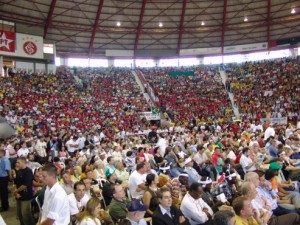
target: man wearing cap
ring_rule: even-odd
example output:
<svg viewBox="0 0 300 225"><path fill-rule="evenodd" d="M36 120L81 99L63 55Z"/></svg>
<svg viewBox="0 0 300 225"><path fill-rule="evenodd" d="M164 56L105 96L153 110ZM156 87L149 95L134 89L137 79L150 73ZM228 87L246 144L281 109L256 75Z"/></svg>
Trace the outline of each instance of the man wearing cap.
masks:
<svg viewBox="0 0 300 225"><path fill-rule="evenodd" d="M121 182L117 180L117 176L115 172L117 170L115 169L109 169L107 170L106 170L105 174L107 178L108 182L105 182L103 185L102 194L106 205L109 205L111 201L113 196L113 192L112 191L111 186L118 183L120 184Z"/></svg>
<svg viewBox="0 0 300 225"><path fill-rule="evenodd" d="M185 166L184 172L186 172L189 176L189 185L190 185L195 182L199 182L201 180L201 176L198 173L193 167L193 162L191 158L190 157L184 160L186 161L184 162Z"/></svg>
<svg viewBox="0 0 300 225"><path fill-rule="evenodd" d="M5 155L5 151L4 148L0 147L0 189L1 205L0 212L7 211L8 211L9 207L8 196L8 185L9 179L11 179L12 178L11 173L11 164L10 162Z"/></svg>
<svg viewBox="0 0 300 225"><path fill-rule="evenodd" d="M131 224L132 225L147 225L146 221L144 220L144 216L148 207L147 205L142 204L140 200L135 199L135 200L130 201L126 206L128 212L127 215L127 219ZM152 223L154 224L156 225L156 223Z"/></svg>

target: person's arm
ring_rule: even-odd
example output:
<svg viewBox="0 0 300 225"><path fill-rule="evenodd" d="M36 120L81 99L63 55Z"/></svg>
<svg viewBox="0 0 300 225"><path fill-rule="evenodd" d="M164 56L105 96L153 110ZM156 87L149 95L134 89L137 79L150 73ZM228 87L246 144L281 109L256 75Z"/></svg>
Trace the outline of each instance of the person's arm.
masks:
<svg viewBox="0 0 300 225"><path fill-rule="evenodd" d="M146 183L143 183L139 184L136 190L137 192L141 192L139 191L144 190L148 187L144 184Z"/></svg>
<svg viewBox="0 0 300 225"><path fill-rule="evenodd" d="M53 225L55 221L55 220L47 218L47 219L42 222L43 223L39 223L36 225Z"/></svg>
<svg viewBox="0 0 300 225"><path fill-rule="evenodd" d="M150 192L148 191L147 190L144 194L143 199L143 203L148 206L147 212L149 215L153 215L153 212L149 209L150 203L152 196Z"/></svg>

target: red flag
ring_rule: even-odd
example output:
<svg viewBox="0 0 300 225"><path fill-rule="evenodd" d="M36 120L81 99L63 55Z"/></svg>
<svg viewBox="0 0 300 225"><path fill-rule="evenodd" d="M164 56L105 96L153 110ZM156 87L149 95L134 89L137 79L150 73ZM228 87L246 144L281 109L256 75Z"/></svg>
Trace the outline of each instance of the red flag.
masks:
<svg viewBox="0 0 300 225"><path fill-rule="evenodd" d="M0 51L11 52L15 52L15 32L6 31L2 30L0 30Z"/></svg>

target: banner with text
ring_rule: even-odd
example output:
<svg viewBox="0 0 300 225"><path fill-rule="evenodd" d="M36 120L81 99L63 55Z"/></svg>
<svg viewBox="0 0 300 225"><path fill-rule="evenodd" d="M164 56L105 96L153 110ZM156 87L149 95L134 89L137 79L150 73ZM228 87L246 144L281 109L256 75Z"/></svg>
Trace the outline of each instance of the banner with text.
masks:
<svg viewBox="0 0 300 225"><path fill-rule="evenodd" d="M141 115L143 116L148 120L160 120L161 119L160 114L154 114L151 112L142 112Z"/></svg>
<svg viewBox="0 0 300 225"><path fill-rule="evenodd" d="M262 118L261 121L262 123L266 123L266 122L274 124L281 124L285 125L289 122L288 121L287 117L284 117L280 118Z"/></svg>
<svg viewBox="0 0 300 225"><path fill-rule="evenodd" d="M242 45L230 46L228 46L224 47L224 53L235 53L249 51L262 50L266 50L268 47L268 43L266 42L263 43L249 44Z"/></svg>

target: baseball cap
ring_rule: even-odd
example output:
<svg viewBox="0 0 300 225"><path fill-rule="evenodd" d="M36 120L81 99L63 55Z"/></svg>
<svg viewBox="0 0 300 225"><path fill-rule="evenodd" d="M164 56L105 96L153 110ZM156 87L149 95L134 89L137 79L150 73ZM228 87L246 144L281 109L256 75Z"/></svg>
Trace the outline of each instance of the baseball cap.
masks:
<svg viewBox="0 0 300 225"><path fill-rule="evenodd" d="M140 200L136 199L133 200L127 203L126 207L129 212L142 211L146 211L148 208L148 206L143 204L142 203Z"/></svg>
<svg viewBox="0 0 300 225"><path fill-rule="evenodd" d="M277 170L282 169L282 166L277 162L273 162L269 165L269 169L273 170Z"/></svg>
<svg viewBox="0 0 300 225"><path fill-rule="evenodd" d="M108 180L110 176L114 174L116 169L107 169L105 172L105 174L107 178Z"/></svg>

